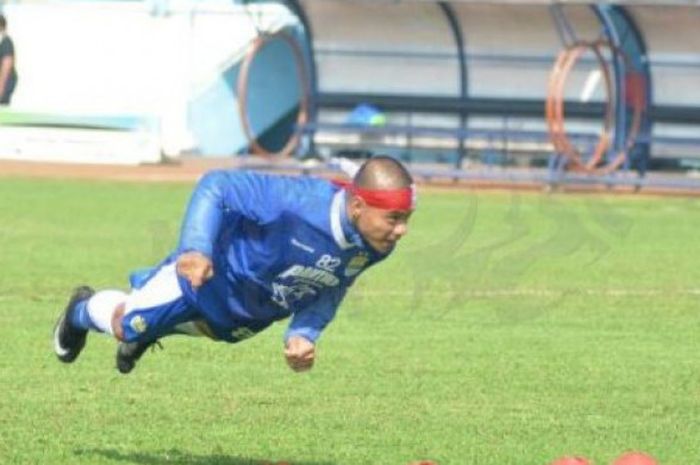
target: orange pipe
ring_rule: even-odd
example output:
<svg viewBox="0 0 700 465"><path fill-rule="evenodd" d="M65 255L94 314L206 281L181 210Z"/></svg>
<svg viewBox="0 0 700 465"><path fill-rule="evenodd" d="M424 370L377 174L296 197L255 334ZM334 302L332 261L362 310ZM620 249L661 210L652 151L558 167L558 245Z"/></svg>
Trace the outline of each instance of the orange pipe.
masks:
<svg viewBox="0 0 700 465"><path fill-rule="evenodd" d="M614 54L621 54L628 64L628 58L622 51L612 47L605 41L595 41L591 42L578 42L560 52L552 68L548 82L545 106L545 117L552 144L555 150L565 156L571 164L571 169L591 173L609 173L619 168L625 161L629 150L634 146L641 124L644 102L642 98L632 98L633 107L632 123L628 132L624 150L616 154L615 158L603 167L599 166L612 141L612 130L614 122L614 88L609 67L602 52L602 46L609 47ZM566 134L565 123L564 90L570 72L586 51L592 51L596 57L604 77L607 99L602 131L594 149L588 161L584 163L582 155L571 142Z"/></svg>
<svg viewBox="0 0 700 465"><path fill-rule="evenodd" d="M293 36L285 32L281 31L271 34L263 34L254 39L250 46L242 63L237 83L238 103L239 114L244 133L253 153L269 157L285 157L291 155L298 144L300 137L300 132L295 131L281 150L277 152L270 152L259 143L251 127L248 111L248 94L250 69L256 56L265 45L274 40L281 39L289 45L293 53L300 89L300 97L299 110L296 121L296 126L302 126L308 121L309 91L310 84L308 79L302 50Z"/></svg>

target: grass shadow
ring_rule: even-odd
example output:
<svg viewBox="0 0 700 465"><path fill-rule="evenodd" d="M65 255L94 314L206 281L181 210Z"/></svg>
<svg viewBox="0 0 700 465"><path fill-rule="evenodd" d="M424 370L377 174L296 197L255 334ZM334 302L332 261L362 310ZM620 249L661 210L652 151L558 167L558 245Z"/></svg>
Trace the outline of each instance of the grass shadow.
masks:
<svg viewBox="0 0 700 465"><path fill-rule="evenodd" d="M221 454L201 455L193 454L174 449L150 452L124 452L113 449L82 449L74 451L75 455L82 456L97 455L111 460L146 465L248 465L335 465L330 462L317 462L281 461L231 456Z"/></svg>

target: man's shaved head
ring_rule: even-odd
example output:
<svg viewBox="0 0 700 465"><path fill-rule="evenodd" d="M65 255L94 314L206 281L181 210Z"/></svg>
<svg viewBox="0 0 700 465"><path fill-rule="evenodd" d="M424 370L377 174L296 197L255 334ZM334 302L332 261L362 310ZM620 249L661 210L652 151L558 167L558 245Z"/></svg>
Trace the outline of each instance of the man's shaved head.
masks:
<svg viewBox="0 0 700 465"><path fill-rule="evenodd" d="M409 187L413 182L413 178L404 166L397 160L388 156L377 156L366 161L359 169L354 178L353 183L360 188L371 189L399 189Z"/></svg>
<svg viewBox="0 0 700 465"><path fill-rule="evenodd" d="M346 206L347 210L347 215L366 243L373 249L381 254L387 254L391 252L397 243L408 231L407 226L414 207L415 197L412 177L405 167L397 160L387 156L377 156L366 161L360 168L354 177L353 184L356 190L348 199Z"/></svg>

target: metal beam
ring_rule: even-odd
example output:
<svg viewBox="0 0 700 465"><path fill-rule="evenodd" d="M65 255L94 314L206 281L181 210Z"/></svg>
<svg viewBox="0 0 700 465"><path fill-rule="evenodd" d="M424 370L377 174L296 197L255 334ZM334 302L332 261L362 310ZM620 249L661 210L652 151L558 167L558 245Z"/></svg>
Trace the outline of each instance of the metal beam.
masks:
<svg viewBox="0 0 700 465"><path fill-rule="evenodd" d="M487 4L491 5L496 4L527 5L550 5L561 4L584 5L590 5L597 2L581 0L450 0L454 3L473 4ZM610 5L628 5L651 6L658 6L662 7L667 6L700 6L700 0L617 0L615 1L605 2ZM438 0L345 0L349 2L362 3L389 3L393 4L402 3L434 3ZM324 1L322 0L311 0L314 1Z"/></svg>
<svg viewBox="0 0 700 465"><path fill-rule="evenodd" d="M438 5L444 13L452 31L459 60L460 86L460 100L466 102L468 98L468 82L467 67L465 55L464 37L460 23L457 18L454 10L448 2L440 1ZM459 141L459 156L455 166L461 167L462 161L466 154L464 142L461 138ZM467 122L467 113L464 111L460 111L460 129L466 128Z"/></svg>
<svg viewBox="0 0 700 465"><path fill-rule="evenodd" d="M343 93L320 93L318 102L319 106L326 108L352 109L360 102L368 102L376 105L387 111L393 111L456 114L463 112L478 115L544 117L544 100L534 99L470 98L463 102L453 97L445 97L406 95ZM700 124L700 107L691 106L655 105L649 109L651 118L656 122L671 123ZM566 114L572 117L598 119L604 111L604 105L599 103L566 102Z"/></svg>

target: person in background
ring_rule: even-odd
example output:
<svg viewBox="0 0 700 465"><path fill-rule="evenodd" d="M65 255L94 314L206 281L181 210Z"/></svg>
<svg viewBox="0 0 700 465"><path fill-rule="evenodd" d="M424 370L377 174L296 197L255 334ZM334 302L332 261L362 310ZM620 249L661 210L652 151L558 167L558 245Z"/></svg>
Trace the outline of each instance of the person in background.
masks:
<svg viewBox="0 0 700 465"><path fill-rule="evenodd" d="M0 13L0 105L9 105L12 95L17 83L17 74L15 68L15 53L13 41L6 32L7 26L7 22L5 16Z"/></svg>

